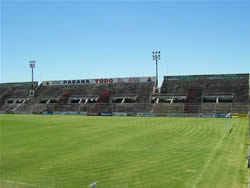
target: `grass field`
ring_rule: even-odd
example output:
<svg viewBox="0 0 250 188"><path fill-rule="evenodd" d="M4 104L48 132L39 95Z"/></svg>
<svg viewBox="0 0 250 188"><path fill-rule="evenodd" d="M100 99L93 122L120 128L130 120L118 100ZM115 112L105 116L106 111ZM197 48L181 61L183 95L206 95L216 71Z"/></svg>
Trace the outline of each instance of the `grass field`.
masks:
<svg viewBox="0 0 250 188"><path fill-rule="evenodd" d="M63 116L15 115L0 115L0 151L1 155L0 162L0 187L15 188L37 187L38 186L52 188L81 188L88 187L90 183L98 180L97 188L216 188L247 188L248 177L247 161L246 163L248 136L248 119L232 119L233 131L229 134L225 134L225 119L181 118L150 118L128 117L99 117Z"/></svg>

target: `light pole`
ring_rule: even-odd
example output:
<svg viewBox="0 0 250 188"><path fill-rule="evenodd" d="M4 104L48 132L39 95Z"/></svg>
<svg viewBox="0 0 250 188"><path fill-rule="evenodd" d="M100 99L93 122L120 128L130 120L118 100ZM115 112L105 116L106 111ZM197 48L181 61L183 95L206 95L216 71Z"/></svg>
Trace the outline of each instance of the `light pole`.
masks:
<svg viewBox="0 0 250 188"><path fill-rule="evenodd" d="M33 86L34 78L33 80L34 76L33 73L34 75L33 70L35 67L35 60L32 61L29 61L29 64L32 71L32 88L33 90Z"/></svg>
<svg viewBox="0 0 250 188"><path fill-rule="evenodd" d="M153 51L152 54L153 60L157 61L156 62L156 83L155 87L158 88L158 60L160 60L160 51Z"/></svg>

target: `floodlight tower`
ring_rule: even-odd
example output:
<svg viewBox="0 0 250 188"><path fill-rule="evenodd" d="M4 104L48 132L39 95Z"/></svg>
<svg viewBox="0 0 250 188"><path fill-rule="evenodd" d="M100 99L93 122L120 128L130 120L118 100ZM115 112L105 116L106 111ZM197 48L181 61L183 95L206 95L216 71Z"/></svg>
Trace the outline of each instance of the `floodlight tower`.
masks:
<svg viewBox="0 0 250 188"><path fill-rule="evenodd" d="M160 51L153 51L152 54L153 60L157 61L156 62L156 84L155 86L157 89L158 85L158 60L160 60Z"/></svg>
<svg viewBox="0 0 250 188"><path fill-rule="evenodd" d="M31 61L29 61L29 64L32 71L32 90L33 88L33 84L34 80L33 77L34 79L34 74L33 70L35 67L35 60Z"/></svg>

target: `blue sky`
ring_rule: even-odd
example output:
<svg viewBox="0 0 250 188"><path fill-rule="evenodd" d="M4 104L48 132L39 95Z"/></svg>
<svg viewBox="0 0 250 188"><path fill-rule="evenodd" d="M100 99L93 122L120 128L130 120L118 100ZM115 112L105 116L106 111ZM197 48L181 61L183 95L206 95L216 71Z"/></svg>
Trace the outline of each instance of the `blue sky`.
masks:
<svg viewBox="0 0 250 188"><path fill-rule="evenodd" d="M28 64L28 60L36 60L35 77L36 81L93 78L105 78L155 75L155 64L150 53L154 50L161 50L161 59L159 63L159 74L161 78L165 75L214 74L231 73L250 73L250 0L220 0L216 1L200 0L179 0L151 1L147 0L131 1L107 1L103 0L95 1L76 0L72 1L39 0L35 1L27 0L1 0L1 75L0 82L6 82L27 81L31 80L31 72Z"/></svg>

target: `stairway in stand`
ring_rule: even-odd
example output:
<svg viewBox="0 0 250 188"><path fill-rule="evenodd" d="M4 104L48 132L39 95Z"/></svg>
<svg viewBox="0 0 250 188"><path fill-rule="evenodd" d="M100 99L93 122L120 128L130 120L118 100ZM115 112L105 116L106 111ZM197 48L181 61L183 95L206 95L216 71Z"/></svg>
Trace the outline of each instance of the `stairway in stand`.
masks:
<svg viewBox="0 0 250 188"><path fill-rule="evenodd" d="M9 93L6 93L5 96L4 94L0 100L0 104L3 105L4 104L6 99L9 97Z"/></svg>
<svg viewBox="0 0 250 188"><path fill-rule="evenodd" d="M110 91L104 91L99 98L98 97L97 103L94 104L89 106L88 111L88 115L97 115L102 112L104 111L102 110L100 110L100 108L101 106L105 108L105 103L108 107L109 106L108 103L109 103L110 95Z"/></svg>
<svg viewBox="0 0 250 188"><path fill-rule="evenodd" d="M54 111L64 111L64 105L66 105L68 103L69 95L70 97L69 92L64 92L64 93L58 100L55 106Z"/></svg>
<svg viewBox="0 0 250 188"><path fill-rule="evenodd" d="M187 114L196 114L200 113L200 109L202 98L202 89L201 89L198 87L193 87L189 89L186 101L184 107L184 113Z"/></svg>

